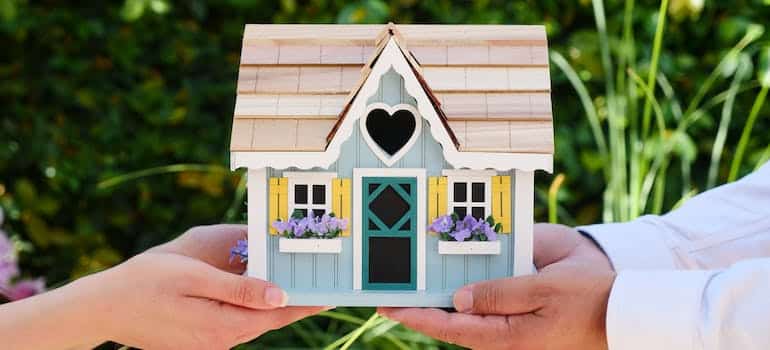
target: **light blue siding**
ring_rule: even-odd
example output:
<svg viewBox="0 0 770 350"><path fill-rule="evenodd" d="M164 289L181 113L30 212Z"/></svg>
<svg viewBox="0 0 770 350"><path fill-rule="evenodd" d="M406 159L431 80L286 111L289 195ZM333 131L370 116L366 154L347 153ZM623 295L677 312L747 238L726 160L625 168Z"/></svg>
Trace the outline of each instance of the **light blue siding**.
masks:
<svg viewBox="0 0 770 350"><path fill-rule="evenodd" d="M353 292L353 236L342 239L342 252L338 254L290 254L278 252L278 236L268 236L268 278L289 291L291 305L318 305L331 303L335 305L376 305L451 306L451 293L457 288L468 283L488 279L500 278L512 275L513 236L508 234L499 236L501 241L501 255L492 256L438 255L438 238L429 233L426 240L426 291L411 295L417 298L406 304L397 296L387 293ZM422 119L421 134L413 146L392 168L425 168L428 176L440 176L443 169L452 167L443 158L441 145L434 140L430 132L430 125ZM354 168L387 168L375 155L361 136L360 126L356 124L350 137L342 146L338 160L327 169L314 169L310 171L336 171L341 178L352 178ZM396 73L383 75L378 92L368 98L368 102L382 102L392 105L403 103L415 105L415 101L403 88L403 79ZM269 169L269 177L282 177L282 170ZM360 195L358 189L352 188L353 196ZM500 175L513 175L510 171ZM304 171L296 169L286 169L290 171ZM422 190L427 196L427 187ZM514 202L513 192L510 199ZM354 211L361 209L353 207Z"/></svg>

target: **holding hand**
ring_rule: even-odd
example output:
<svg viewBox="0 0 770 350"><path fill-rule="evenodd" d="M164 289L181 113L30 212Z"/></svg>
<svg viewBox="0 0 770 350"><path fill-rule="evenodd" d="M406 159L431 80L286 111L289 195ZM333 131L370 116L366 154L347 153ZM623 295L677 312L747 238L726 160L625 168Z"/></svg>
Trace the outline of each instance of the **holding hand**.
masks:
<svg viewBox="0 0 770 350"><path fill-rule="evenodd" d="M607 258L596 245L573 229L564 226L540 224L535 226L535 264L540 272L536 275L502 279L471 284L460 289L455 293L454 304L459 313L449 313L438 309L398 308L380 308L380 313L413 329L447 342L474 348L529 349L606 349L605 320L607 303L615 275Z"/></svg>
<svg viewBox="0 0 770 350"><path fill-rule="evenodd" d="M287 295L273 283L239 275L246 268L241 262L228 262L229 248L246 235L244 225L218 225L194 228L173 241L136 256L116 267L87 277L43 295L0 307L0 338L10 342L9 348L19 349L38 348L62 348L81 345L93 346L105 341L110 340L134 347L156 349L226 349L323 310L319 307L286 307ZM46 329L46 337L39 337L39 329Z"/></svg>

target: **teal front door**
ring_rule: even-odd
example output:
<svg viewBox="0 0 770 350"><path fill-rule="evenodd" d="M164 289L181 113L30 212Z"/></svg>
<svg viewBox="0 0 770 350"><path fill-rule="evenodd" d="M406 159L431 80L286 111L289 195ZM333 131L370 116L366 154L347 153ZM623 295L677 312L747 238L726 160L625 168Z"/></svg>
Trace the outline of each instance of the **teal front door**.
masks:
<svg viewBox="0 0 770 350"><path fill-rule="evenodd" d="M415 177L362 177L362 228L363 250L362 259L363 289L376 290L416 290L417 214L417 186Z"/></svg>

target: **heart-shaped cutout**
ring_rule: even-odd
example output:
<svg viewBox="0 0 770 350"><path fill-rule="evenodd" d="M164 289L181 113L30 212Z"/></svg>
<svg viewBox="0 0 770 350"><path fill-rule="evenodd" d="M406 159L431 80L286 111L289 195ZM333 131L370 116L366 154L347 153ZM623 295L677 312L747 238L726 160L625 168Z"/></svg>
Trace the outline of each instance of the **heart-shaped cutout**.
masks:
<svg viewBox="0 0 770 350"><path fill-rule="evenodd" d="M381 103L377 103L369 106L367 113L361 121L361 128L367 142L381 160L389 166L399 159L409 149L416 139L418 135L421 124L417 117L418 113L414 107L410 105L402 104L392 107Z"/></svg>

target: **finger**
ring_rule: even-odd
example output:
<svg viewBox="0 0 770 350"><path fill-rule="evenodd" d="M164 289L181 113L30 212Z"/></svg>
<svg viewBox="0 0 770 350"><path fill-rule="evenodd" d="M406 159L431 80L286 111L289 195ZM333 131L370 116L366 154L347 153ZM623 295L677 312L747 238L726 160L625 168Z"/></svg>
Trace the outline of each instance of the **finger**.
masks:
<svg viewBox="0 0 770 350"><path fill-rule="evenodd" d="M544 306L545 298L549 292L542 280L541 275L532 275L479 282L465 286L456 291L453 300L455 308L460 312L468 313L505 315L522 314L532 312Z"/></svg>
<svg viewBox="0 0 770 350"><path fill-rule="evenodd" d="M507 322L505 316L485 316L456 313L449 313L439 309L403 308L379 308L378 313L392 320L397 321L409 328L434 338L450 343L472 348L490 348L489 344L490 340L494 341L506 337Z"/></svg>
<svg viewBox="0 0 770 350"><path fill-rule="evenodd" d="M253 309L271 309L285 306L288 301L288 295L279 287L272 283L251 277L243 276L219 270L207 264L200 264L195 271L196 278L190 292L186 295L212 299L235 305Z"/></svg>
<svg viewBox="0 0 770 350"><path fill-rule="evenodd" d="M151 249L151 251L158 251L169 252L187 256L203 261L219 269L235 273L242 273L245 269L245 264L241 262L241 259L230 259L230 249L235 246L238 240L247 238L247 225L223 224L219 225L200 226L192 228L179 237L172 241Z"/></svg>
<svg viewBox="0 0 770 350"><path fill-rule="evenodd" d="M255 310L235 305L227 304L212 300L202 299L193 297L182 312L186 317L208 325L207 329L224 336L225 345L232 346L251 340L270 330L277 329L299 320L331 308L329 307L289 307L271 310Z"/></svg>
<svg viewBox="0 0 770 350"><path fill-rule="evenodd" d="M534 225L534 232L533 257L534 263L538 270L546 266L563 259L578 245L574 235L573 229L566 226L560 225L539 223Z"/></svg>
<svg viewBox="0 0 770 350"><path fill-rule="evenodd" d="M239 333L236 337L237 343L243 343L258 337L268 331L278 329L295 322L323 311L331 309L329 307L288 307L279 309L258 311L241 309L243 314L237 318L239 321L231 323L230 326L238 327Z"/></svg>

